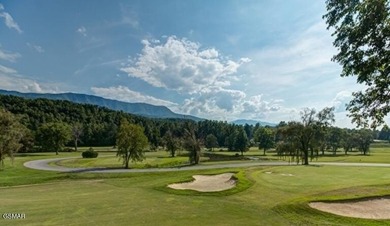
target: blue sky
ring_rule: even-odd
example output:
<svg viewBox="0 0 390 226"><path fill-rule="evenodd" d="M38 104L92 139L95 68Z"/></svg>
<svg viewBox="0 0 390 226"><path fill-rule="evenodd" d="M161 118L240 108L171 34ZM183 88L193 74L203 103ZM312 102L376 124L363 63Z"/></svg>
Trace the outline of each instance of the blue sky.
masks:
<svg viewBox="0 0 390 226"><path fill-rule="evenodd" d="M337 50L332 46L331 32L327 30L322 16L325 12L324 1L302 0L274 0L270 1L246 0L165 0L135 0L129 1L107 0L56 0L0 1L0 88L25 92L72 92L90 94L130 102L143 102L166 106L178 113L189 114L204 118L230 121L241 118L273 122L298 120L300 111L306 107L321 109L327 106L336 106L336 126L351 127L350 119L346 117L345 105L351 98L351 93L364 88L356 83L355 78L343 78L339 76L342 67L330 60Z"/></svg>

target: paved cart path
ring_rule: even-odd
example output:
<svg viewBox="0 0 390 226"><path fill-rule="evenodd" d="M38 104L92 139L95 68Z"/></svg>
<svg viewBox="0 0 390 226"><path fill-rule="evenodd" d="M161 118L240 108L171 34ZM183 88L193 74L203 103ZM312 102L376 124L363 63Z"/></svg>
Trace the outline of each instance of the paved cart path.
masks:
<svg viewBox="0 0 390 226"><path fill-rule="evenodd" d="M25 167L38 170L54 171L61 172L73 172L75 173L80 172L103 173L111 173L150 172L170 172L174 171L197 170L210 169L233 168L249 167L258 166L279 166L296 165L295 163L281 162L272 162L254 161L242 163L228 163L224 164L204 165L197 165L180 167L166 168L158 168L136 169L128 169L96 168L72 168L50 164L51 163L55 163L66 159L79 158L77 157L69 157L65 158L46 159L30 161L24 163ZM312 162L311 165L320 165L324 166L328 165L333 166L348 166L371 167L390 167L390 164L384 163L350 163L328 162Z"/></svg>

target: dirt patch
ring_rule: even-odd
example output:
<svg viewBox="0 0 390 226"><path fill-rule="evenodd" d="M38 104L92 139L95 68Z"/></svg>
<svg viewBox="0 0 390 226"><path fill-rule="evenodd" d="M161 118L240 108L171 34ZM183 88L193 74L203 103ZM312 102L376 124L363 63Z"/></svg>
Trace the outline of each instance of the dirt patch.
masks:
<svg viewBox="0 0 390 226"><path fill-rule="evenodd" d="M331 213L338 215L357 218L372 219L390 219L390 197L381 197L383 198L378 198L365 200L355 201L331 202L313 202L308 205L313 208L326 212Z"/></svg>
<svg viewBox="0 0 390 226"><path fill-rule="evenodd" d="M193 175L194 181L185 183L181 183L171 184L167 186L171 188L173 189L184 190L193 190L203 192L214 192L227 190L232 188L235 187L236 183L236 178L235 180L233 176L234 174L232 173L225 173L223 174L206 176L206 175Z"/></svg>

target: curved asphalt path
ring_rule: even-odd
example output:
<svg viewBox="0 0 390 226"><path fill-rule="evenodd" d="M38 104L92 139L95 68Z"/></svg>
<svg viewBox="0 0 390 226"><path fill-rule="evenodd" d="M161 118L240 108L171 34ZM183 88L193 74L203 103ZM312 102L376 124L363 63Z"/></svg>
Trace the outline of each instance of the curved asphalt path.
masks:
<svg viewBox="0 0 390 226"><path fill-rule="evenodd" d="M55 165L48 165L53 162L55 163L66 159L79 158L77 157L69 157L63 158L48 159L29 161L24 163L25 167L38 170L53 171L59 172L76 173L82 172L99 173L128 173L135 172L133 173L150 172L169 172L176 171L197 170L210 169L233 168L247 167L260 166L279 166L296 165L295 163L281 162L263 162L257 161L241 163L229 163L225 164L205 165L197 165L180 167L168 168L159 168L137 169L119 169L97 168L71 168ZM390 164L382 163L348 163L326 162L315 162L310 165L318 165L323 166L327 165L332 166L347 166L370 167L390 167Z"/></svg>

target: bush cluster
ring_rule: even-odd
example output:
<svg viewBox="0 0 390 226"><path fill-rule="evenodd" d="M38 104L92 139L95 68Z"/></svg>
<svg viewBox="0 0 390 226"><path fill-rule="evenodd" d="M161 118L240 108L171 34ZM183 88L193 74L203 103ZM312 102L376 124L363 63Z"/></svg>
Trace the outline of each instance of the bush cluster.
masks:
<svg viewBox="0 0 390 226"><path fill-rule="evenodd" d="M82 157L85 158L94 158L98 157L98 152L94 151L93 148L90 148L86 151L82 152Z"/></svg>

